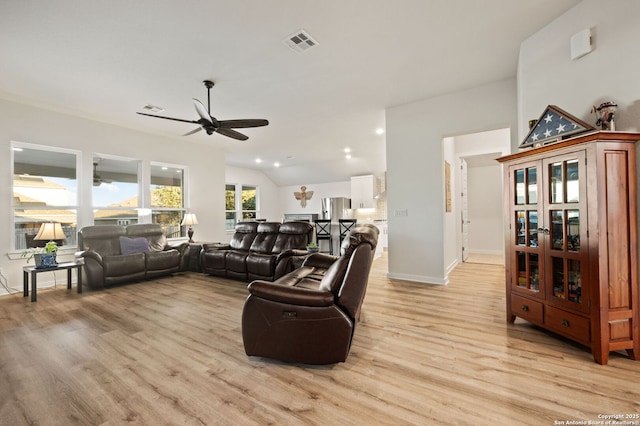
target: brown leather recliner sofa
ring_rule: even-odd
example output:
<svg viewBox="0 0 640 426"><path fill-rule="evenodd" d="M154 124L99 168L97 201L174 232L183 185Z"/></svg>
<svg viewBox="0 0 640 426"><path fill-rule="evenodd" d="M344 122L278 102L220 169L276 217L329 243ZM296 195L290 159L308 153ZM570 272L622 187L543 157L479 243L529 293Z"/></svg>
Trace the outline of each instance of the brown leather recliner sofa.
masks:
<svg viewBox="0 0 640 426"><path fill-rule="evenodd" d="M170 274L181 270L186 261L185 254L188 243L183 243L176 247L168 246L165 234L159 224L136 224L127 226L113 225L97 225L84 227L78 233L78 246L79 252L75 255L84 259L84 269L86 276L86 284L93 289L125 282L139 281Z"/></svg>
<svg viewBox="0 0 640 426"><path fill-rule="evenodd" d="M361 224L350 232L350 236L343 241L340 258L319 253L308 256L301 267L272 282L259 280L251 282L248 288L250 293L244 304L242 319L242 334L246 355L271 358L283 361L310 364L328 364L342 362L347 358L365 294L378 236L378 228Z"/></svg>
<svg viewBox="0 0 640 426"><path fill-rule="evenodd" d="M307 255L306 246L311 240L313 233L313 226L307 222L288 222L284 223L274 222L241 222L236 225L234 234L229 244L204 244L200 257L202 271L208 274L240 280L247 282L257 279L267 280L271 281L291 271L294 256Z"/></svg>

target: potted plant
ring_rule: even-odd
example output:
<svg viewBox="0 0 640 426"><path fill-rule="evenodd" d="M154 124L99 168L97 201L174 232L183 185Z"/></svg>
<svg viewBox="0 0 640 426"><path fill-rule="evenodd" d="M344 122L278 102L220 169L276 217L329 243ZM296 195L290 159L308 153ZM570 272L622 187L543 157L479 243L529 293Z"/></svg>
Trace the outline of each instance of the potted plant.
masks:
<svg viewBox="0 0 640 426"><path fill-rule="evenodd" d="M315 253L319 251L319 248L317 244L318 243L312 242L308 244L307 244L306 248L308 253Z"/></svg>
<svg viewBox="0 0 640 426"><path fill-rule="evenodd" d="M48 241L44 247L38 247L24 250L20 256L28 258L26 260L28 263L33 257L35 262L36 267L41 268L56 266L57 264L56 257L58 248L55 241Z"/></svg>

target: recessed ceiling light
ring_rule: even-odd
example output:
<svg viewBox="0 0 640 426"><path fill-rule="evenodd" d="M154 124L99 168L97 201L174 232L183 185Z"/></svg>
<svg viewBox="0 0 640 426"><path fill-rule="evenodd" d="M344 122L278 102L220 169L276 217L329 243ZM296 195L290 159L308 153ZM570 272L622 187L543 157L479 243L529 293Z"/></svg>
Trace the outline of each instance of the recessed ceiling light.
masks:
<svg viewBox="0 0 640 426"><path fill-rule="evenodd" d="M376 132L377 135L382 135L384 133L384 129L380 128L377 128L375 132Z"/></svg>
<svg viewBox="0 0 640 426"><path fill-rule="evenodd" d="M346 153L350 153L351 151L351 149L347 147L347 148L344 149L345 154Z"/></svg>
<svg viewBox="0 0 640 426"><path fill-rule="evenodd" d="M274 165L274 167L280 167L280 163L279 162L275 162Z"/></svg>
<svg viewBox="0 0 640 426"><path fill-rule="evenodd" d="M259 164L263 161L259 158L258 158L254 161Z"/></svg>
<svg viewBox="0 0 640 426"><path fill-rule="evenodd" d="M345 157L347 159L351 159L352 158L350 154L346 154Z"/></svg>

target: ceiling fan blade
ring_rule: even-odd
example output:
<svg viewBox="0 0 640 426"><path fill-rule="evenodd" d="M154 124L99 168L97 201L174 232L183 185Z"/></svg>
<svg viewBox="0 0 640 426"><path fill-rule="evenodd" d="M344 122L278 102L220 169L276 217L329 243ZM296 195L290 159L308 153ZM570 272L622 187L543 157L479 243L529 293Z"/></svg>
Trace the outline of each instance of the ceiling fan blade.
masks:
<svg viewBox="0 0 640 426"><path fill-rule="evenodd" d="M248 136L245 135L234 130L225 128L218 128L216 132L223 135L230 137L235 139L244 141L248 139Z"/></svg>
<svg viewBox="0 0 640 426"><path fill-rule="evenodd" d="M188 136L198 132L202 130L202 127L199 127L195 129L182 135L183 136Z"/></svg>
<svg viewBox="0 0 640 426"><path fill-rule="evenodd" d="M202 119L207 121L208 123L213 125L213 122L210 115L207 111L202 103L198 100L194 98L193 99L195 108L198 114Z"/></svg>
<svg viewBox="0 0 640 426"><path fill-rule="evenodd" d="M150 114L139 112L137 112L137 114L142 115L153 117L170 120L175 121L190 123L199 124L198 121L181 119L168 117Z"/></svg>
<svg viewBox="0 0 640 426"><path fill-rule="evenodd" d="M264 119L239 119L235 120L220 120L219 122L220 128L243 128L258 127L265 126L269 124L268 120Z"/></svg>

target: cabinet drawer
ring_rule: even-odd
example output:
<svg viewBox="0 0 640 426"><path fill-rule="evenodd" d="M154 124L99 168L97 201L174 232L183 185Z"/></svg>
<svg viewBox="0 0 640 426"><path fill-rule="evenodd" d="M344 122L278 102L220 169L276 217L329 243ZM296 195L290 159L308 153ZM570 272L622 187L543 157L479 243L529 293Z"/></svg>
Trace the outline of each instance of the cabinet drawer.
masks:
<svg viewBox="0 0 640 426"><path fill-rule="evenodd" d="M511 296L511 305L513 314L533 323L542 324L543 322L543 303L536 301L513 294Z"/></svg>
<svg viewBox="0 0 640 426"><path fill-rule="evenodd" d="M589 319L581 316L570 313L554 307L547 306L545 310L544 323L551 330L590 347L590 330Z"/></svg>

